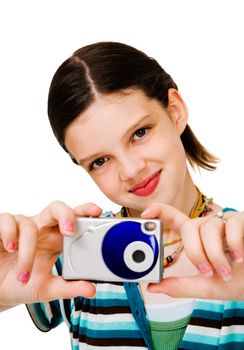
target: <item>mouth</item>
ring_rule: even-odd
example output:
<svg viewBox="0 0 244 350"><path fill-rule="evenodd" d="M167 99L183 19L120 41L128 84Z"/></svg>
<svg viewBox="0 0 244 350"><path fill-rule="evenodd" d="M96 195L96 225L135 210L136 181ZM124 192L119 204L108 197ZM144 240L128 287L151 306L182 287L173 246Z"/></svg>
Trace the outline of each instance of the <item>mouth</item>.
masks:
<svg viewBox="0 0 244 350"><path fill-rule="evenodd" d="M129 191L130 192L136 195L141 196L147 196L151 194L154 191L158 184L160 178L161 172L161 170L155 173L147 178L142 182L132 187Z"/></svg>

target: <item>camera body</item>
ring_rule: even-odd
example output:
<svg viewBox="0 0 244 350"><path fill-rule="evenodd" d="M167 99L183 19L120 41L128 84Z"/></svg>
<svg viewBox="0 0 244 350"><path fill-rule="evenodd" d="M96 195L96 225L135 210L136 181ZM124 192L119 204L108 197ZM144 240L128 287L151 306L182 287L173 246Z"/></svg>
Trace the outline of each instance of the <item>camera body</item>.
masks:
<svg viewBox="0 0 244 350"><path fill-rule="evenodd" d="M72 236L64 236L63 249L63 260L62 275L64 279L71 280L93 280L104 281L157 282L161 280L163 275L163 255L161 225L160 220L156 219L124 218L104 217L95 218L78 217L76 225L76 233Z"/></svg>

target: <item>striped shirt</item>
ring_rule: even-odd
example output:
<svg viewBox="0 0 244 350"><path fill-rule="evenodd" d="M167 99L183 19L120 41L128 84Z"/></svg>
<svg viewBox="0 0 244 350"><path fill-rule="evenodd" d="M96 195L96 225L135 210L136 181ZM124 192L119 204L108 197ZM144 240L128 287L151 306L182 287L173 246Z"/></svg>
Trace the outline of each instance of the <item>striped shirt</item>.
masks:
<svg viewBox="0 0 244 350"><path fill-rule="evenodd" d="M101 349L105 348L133 350L152 349L149 324L139 289L136 283L115 283L97 282L97 294L92 300L81 297L70 300L57 300L52 302L32 304L27 306L33 320L39 329L47 331L57 326L64 320L67 324L70 331L72 350L91 349ZM229 301L197 300L188 325L178 349L186 349L209 350L244 349L244 302ZM61 265L59 260L56 265L59 273Z"/></svg>

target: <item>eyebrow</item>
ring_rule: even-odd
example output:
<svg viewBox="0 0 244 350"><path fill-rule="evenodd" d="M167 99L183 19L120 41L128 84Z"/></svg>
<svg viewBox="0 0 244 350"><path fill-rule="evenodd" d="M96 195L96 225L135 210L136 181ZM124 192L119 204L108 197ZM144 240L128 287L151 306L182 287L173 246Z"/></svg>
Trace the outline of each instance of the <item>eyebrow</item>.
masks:
<svg viewBox="0 0 244 350"><path fill-rule="evenodd" d="M151 115L147 114L149 115L145 115L139 119L136 123L129 127L129 129L125 131L125 132L122 136L123 139L126 138L127 135L132 133L133 130L137 129L137 127L145 121ZM102 154L100 152L88 156L84 158L79 159L79 164L81 165L93 159L100 158L98 157Z"/></svg>

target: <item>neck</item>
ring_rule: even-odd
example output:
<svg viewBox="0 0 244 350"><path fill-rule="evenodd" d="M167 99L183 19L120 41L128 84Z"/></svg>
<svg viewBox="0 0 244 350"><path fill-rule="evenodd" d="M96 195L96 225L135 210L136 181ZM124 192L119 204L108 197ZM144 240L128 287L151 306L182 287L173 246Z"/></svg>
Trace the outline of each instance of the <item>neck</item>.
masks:
<svg viewBox="0 0 244 350"><path fill-rule="evenodd" d="M196 204L198 199L198 192L195 185L194 184L189 172L187 168L184 181L182 185L175 197L175 198L172 199L171 203L166 203L176 208L185 214L185 215L190 216L190 214L192 210Z"/></svg>
<svg viewBox="0 0 244 350"><path fill-rule="evenodd" d="M190 216L190 214L192 210L196 204L198 199L198 192L195 185L194 184L188 169L186 169L186 172L183 183L182 182L181 186L177 186L177 190L175 196L171 198L168 202L162 202L162 204L166 204L172 206L177 209L184 213L185 215ZM134 217L140 217L141 212L136 209L130 208L126 208L129 209L129 216Z"/></svg>
<svg viewBox="0 0 244 350"><path fill-rule="evenodd" d="M164 203L172 206L184 213L185 215L189 216L196 205L198 201L198 191L191 178L189 174L188 174L182 187L175 196L170 203ZM137 210L132 208L127 208L128 214L129 216L134 217L139 217L141 213Z"/></svg>

